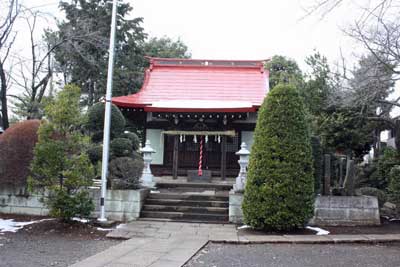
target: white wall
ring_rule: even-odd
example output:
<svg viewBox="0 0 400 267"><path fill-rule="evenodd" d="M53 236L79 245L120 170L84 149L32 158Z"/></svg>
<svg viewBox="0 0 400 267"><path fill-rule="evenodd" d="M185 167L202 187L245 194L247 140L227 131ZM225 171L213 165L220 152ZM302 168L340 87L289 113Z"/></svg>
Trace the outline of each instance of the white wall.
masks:
<svg viewBox="0 0 400 267"><path fill-rule="evenodd" d="M253 141L254 132L252 131L242 131L241 134L241 142L245 142L247 146L247 148L250 152L251 151L251 147L253 143L254 139Z"/></svg>
<svg viewBox="0 0 400 267"><path fill-rule="evenodd" d="M151 143L151 147L156 151L152 156L153 159L152 164L163 164L164 152L164 144L163 140L161 136L162 129L146 129L146 140L149 140Z"/></svg>

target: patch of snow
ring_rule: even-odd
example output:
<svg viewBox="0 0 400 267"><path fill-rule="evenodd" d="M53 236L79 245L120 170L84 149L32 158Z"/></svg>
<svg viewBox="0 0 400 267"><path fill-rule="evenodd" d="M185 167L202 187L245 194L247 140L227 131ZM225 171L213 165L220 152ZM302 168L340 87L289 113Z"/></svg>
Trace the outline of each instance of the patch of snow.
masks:
<svg viewBox="0 0 400 267"><path fill-rule="evenodd" d="M89 221L90 220L81 218L75 217L71 218L73 219L71 220L76 221L83 223L88 223Z"/></svg>
<svg viewBox="0 0 400 267"><path fill-rule="evenodd" d="M155 193L160 193L160 191L152 190L149 192L154 194Z"/></svg>
<svg viewBox="0 0 400 267"><path fill-rule="evenodd" d="M116 226L116 229L122 228L126 226L126 224L120 224Z"/></svg>
<svg viewBox="0 0 400 267"><path fill-rule="evenodd" d="M114 229L110 228L105 228L97 227L97 230L102 231L110 231Z"/></svg>
<svg viewBox="0 0 400 267"><path fill-rule="evenodd" d="M44 219L35 221L23 222L16 222L12 219L0 219L0 233L9 232L14 232L14 233L23 228L24 226L49 220L54 220L52 219Z"/></svg>
<svg viewBox="0 0 400 267"><path fill-rule="evenodd" d="M317 232L316 235L328 235L330 232L326 230L316 227L307 226L306 228L310 230L316 231Z"/></svg>
<svg viewBox="0 0 400 267"><path fill-rule="evenodd" d="M243 225L236 228L240 230L241 229L246 229L253 228L251 226L247 225Z"/></svg>
<svg viewBox="0 0 400 267"><path fill-rule="evenodd" d="M399 221L400 221L400 219L394 218L393 218L389 220L390 222Z"/></svg>

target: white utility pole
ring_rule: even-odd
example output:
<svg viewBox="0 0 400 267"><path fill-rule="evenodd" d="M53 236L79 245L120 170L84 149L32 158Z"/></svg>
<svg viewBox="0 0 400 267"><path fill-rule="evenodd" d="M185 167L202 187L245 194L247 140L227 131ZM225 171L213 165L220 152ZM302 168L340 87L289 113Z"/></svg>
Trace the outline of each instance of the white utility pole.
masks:
<svg viewBox="0 0 400 267"><path fill-rule="evenodd" d="M111 29L109 51L107 82L105 105L104 131L103 140L102 166L101 187L100 210L100 217L98 220L102 222L107 221L105 214L105 201L107 181L108 168L109 152L110 134L111 118L111 109L112 89L114 58L115 35L116 29L116 20L117 0L113 0L112 14Z"/></svg>

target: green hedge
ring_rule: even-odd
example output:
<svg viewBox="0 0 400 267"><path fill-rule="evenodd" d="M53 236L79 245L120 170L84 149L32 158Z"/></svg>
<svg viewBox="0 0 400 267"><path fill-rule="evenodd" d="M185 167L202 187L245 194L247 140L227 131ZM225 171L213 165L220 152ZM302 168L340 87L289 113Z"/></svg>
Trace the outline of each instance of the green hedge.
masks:
<svg viewBox="0 0 400 267"><path fill-rule="evenodd" d="M133 150L133 146L132 142L129 139L125 138L114 138L110 143L110 149L112 153L112 157L123 157L128 156L129 158L132 154Z"/></svg>
<svg viewBox="0 0 400 267"><path fill-rule="evenodd" d="M245 223L257 229L274 230L287 230L303 226L313 214L314 190L313 164L309 130L302 101L297 91L293 86L280 84L275 87L266 98L259 111L257 123L254 135L254 142L249 164L248 176L244 194L243 209Z"/></svg>
<svg viewBox="0 0 400 267"><path fill-rule="evenodd" d="M132 143L132 148L135 152L136 151L138 150L140 145L140 140L136 133L130 132L125 132L119 137L129 139Z"/></svg>
<svg viewBox="0 0 400 267"><path fill-rule="evenodd" d="M104 103L97 103L90 107L87 114L86 124L86 128L91 132L92 138L94 142L101 142L103 137L104 121L104 117L105 107ZM123 115L116 105L112 105L111 114L111 138L119 136L123 133L124 128L126 124L126 121Z"/></svg>

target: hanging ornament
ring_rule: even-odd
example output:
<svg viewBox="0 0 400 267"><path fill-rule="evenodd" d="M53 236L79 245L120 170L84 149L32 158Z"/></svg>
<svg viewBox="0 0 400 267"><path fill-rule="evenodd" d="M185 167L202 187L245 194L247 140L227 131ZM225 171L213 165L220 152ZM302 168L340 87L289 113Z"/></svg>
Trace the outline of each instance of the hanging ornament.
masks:
<svg viewBox="0 0 400 267"><path fill-rule="evenodd" d="M198 176L202 176L203 172L202 171L203 153L203 136L198 137L200 138L200 142L199 155L199 159L198 172Z"/></svg>
<svg viewBox="0 0 400 267"><path fill-rule="evenodd" d="M187 141L186 140L186 136L184 135L183 135L183 142Z"/></svg>
<svg viewBox="0 0 400 267"><path fill-rule="evenodd" d="M184 136L180 135L180 143L184 142L183 141L183 137Z"/></svg>
<svg viewBox="0 0 400 267"><path fill-rule="evenodd" d="M217 135L215 135L214 141L217 142Z"/></svg>
<svg viewBox="0 0 400 267"><path fill-rule="evenodd" d="M218 143L222 142L221 141L221 137L222 136L218 135Z"/></svg>
<svg viewBox="0 0 400 267"><path fill-rule="evenodd" d="M194 143L197 143L197 136L195 134L193 139Z"/></svg>
<svg viewBox="0 0 400 267"><path fill-rule="evenodd" d="M205 139L205 143L208 143L208 136L206 134Z"/></svg>

